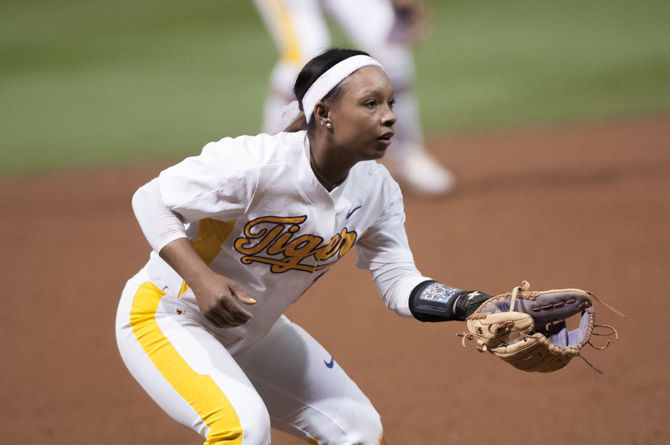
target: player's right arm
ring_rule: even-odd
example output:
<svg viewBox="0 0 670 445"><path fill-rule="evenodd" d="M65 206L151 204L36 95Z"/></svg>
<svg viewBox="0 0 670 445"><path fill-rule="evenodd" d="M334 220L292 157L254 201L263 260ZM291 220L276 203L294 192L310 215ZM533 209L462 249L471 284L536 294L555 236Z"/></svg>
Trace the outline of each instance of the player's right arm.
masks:
<svg viewBox="0 0 670 445"><path fill-rule="evenodd" d="M158 178L139 188L133 197L133 209L144 234L152 248L180 275L192 290L202 314L216 326L227 327L243 324L253 315L242 307L255 303L234 280L216 273L196 252L187 237L185 224L194 224L203 219L231 220L242 214L254 196L257 177L252 173L258 162L256 153L264 147L270 137L258 138L243 136L236 138L227 138L207 144L199 155L189 157L162 171Z"/></svg>
<svg viewBox="0 0 670 445"><path fill-rule="evenodd" d="M137 190L133 197L132 204L138 222L149 243L160 256L164 260L180 275L193 291L201 313L217 327L231 327L243 324L251 318L252 314L244 309L240 303L255 304L254 300L247 295L238 283L213 271L197 253L188 239L180 215L169 209L163 202L157 178Z"/></svg>
<svg viewBox="0 0 670 445"><path fill-rule="evenodd" d="M200 257L186 238L179 238L164 246L159 252L160 256L180 275L193 291L201 313L213 324L220 327L234 327L245 323L252 318L252 314L243 308L240 302L247 304L254 304L255 300L247 295L240 285L233 280L214 272Z"/></svg>

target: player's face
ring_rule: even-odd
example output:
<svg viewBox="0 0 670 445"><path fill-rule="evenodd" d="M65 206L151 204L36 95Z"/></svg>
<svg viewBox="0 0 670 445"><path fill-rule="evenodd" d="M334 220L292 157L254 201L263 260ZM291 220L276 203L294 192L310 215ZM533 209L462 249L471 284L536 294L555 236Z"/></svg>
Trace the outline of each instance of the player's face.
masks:
<svg viewBox="0 0 670 445"><path fill-rule="evenodd" d="M392 109L394 101L394 93L390 81L385 73L380 68L373 66L367 66L355 72L342 82L340 86L343 90L338 100L331 105L329 115L333 126L332 133L332 141L342 153L357 161L381 158L391 143L391 139L394 135L393 126L397 119Z"/></svg>

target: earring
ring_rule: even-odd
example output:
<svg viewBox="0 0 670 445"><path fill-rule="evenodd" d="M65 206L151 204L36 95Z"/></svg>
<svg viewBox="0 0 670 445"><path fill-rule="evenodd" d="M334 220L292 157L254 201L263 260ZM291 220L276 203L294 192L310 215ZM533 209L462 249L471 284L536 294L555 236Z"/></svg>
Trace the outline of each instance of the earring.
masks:
<svg viewBox="0 0 670 445"><path fill-rule="evenodd" d="M324 122L322 121L320 122L321 126L324 126Z"/></svg>
<svg viewBox="0 0 670 445"><path fill-rule="evenodd" d="M326 124L325 124L328 129L332 129L332 123L330 122L326 122Z"/></svg>

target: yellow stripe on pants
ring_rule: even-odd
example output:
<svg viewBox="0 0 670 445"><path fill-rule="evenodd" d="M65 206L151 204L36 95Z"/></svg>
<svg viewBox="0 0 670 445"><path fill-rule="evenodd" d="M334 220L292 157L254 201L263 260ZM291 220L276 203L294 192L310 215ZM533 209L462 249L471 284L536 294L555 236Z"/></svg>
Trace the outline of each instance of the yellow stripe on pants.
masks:
<svg viewBox="0 0 670 445"><path fill-rule="evenodd" d="M209 428L209 434L204 445L224 444L242 444L243 434L242 427L232 405L210 376L196 373L179 354L160 329L155 317L160 302L165 293L150 282L145 282L139 288L134 298L131 311L130 320L134 335L154 365L174 389L196 412Z"/></svg>

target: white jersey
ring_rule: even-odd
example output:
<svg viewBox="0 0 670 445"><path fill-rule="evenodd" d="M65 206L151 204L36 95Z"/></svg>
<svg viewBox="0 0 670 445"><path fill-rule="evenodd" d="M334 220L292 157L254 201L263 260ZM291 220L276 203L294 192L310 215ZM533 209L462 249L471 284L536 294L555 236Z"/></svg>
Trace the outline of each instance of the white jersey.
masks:
<svg viewBox="0 0 670 445"><path fill-rule="evenodd" d="M342 257L356 245L358 267L369 269L387 305L401 315L410 316L407 299L412 288L425 279L416 269L404 229L405 217L400 189L384 167L373 161L360 162L351 169L345 181L329 193L314 176L309 160L309 141L304 132L226 138L206 145L200 155L188 158L160 173L158 181L164 204L186 223L188 237L201 258L215 271L238 282L257 303L243 308L253 313L253 319L238 327L225 329L227 333L236 337L258 338L264 336L281 314ZM172 268L153 251L146 269L152 282L169 296L190 301L196 309L194 294Z"/></svg>

